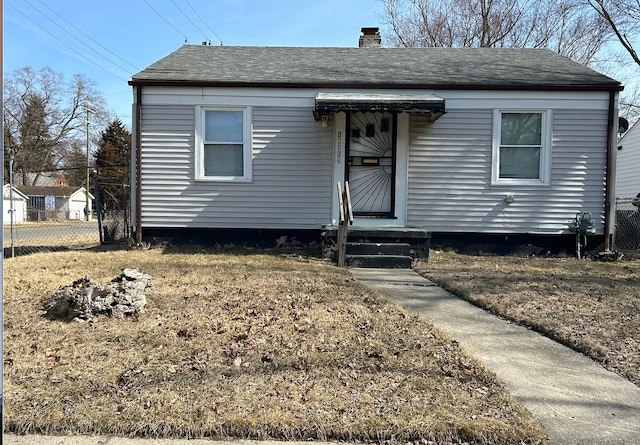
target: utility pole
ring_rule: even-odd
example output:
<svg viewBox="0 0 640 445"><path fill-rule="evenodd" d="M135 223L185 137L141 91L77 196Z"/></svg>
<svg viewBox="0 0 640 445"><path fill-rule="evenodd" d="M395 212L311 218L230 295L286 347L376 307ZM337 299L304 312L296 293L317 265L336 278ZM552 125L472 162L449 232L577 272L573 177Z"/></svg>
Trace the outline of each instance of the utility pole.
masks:
<svg viewBox="0 0 640 445"><path fill-rule="evenodd" d="M14 218L15 213L14 202L14 198L13 187L14 189L13 180L13 169L14 159L13 148L10 151L9 171L10 203L10 207L9 211L10 215L10 228L11 250L11 258L15 258L14 241Z"/></svg>
<svg viewBox="0 0 640 445"><path fill-rule="evenodd" d="M86 120L86 183L85 181L86 187L85 194L86 198L85 205L85 220L90 221L91 212L89 195L90 165L90 129L89 131L91 109L85 106L86 111L87 115Z"/></svg>

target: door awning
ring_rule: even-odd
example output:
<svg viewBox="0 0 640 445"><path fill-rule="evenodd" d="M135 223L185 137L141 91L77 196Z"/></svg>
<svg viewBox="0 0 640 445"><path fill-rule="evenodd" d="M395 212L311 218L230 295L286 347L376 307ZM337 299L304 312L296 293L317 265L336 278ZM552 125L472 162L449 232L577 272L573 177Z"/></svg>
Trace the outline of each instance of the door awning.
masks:
<svg viewBox="0 0 640 445"><path fill-rule="evenodd" d="M390 94L344 93L318 93L315 98L314 116L319 120L321 114L330 112L351 111L424 113L429 114L430 121L434 121L446 113L445 106L445 100L432 94Z"/></svg>

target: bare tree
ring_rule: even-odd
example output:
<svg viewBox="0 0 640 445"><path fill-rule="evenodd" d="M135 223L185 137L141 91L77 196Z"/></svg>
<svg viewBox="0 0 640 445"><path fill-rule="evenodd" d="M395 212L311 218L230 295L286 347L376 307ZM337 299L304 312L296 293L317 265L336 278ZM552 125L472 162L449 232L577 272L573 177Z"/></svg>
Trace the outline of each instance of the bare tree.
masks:
<svg viewBox="0 0 640 445"><path fill-rule="evenodd" d="M536 11L531 13L536 22L535 29L539 36L532 47L545 47L554 51L579 63L586 65L590 64L595 60L608 40L611 36L611 31L603 19L586 8L583 0L564 0L558 1L552 0L538 2ZM520 47L530 46L525 44Z"/></svg>
<svg viewBox="0 0 640 445"><path fill-rule="evenodd" d="M617 52L611 50L611 56L615 59L606 61L608 66L607 71L614 71L614 76L625 80L625 90L620 99L620 113L632 122L640 119L640 74L640 56L638 46L640 42L640 0L586 0L589 6L598 13L613 33L613 41L621 44L622 48ZM629 63L629 56L634 63Z"/></svg>
<svg viewBox="0 0 640 445"><path fill-rule="evenodd" d="M636 64L640 65L640 56L634 46L633 39L638 38L640 31L640 0L617 0L613 1L607 0L587 0L590 6L603 18L614 33L616 37L635 62Z"/></svg>
<svg viewBox="0 0 640 445"><path fill-rule="evenodd" d="M545 47L585 64L591 62L610 36L611 30L602 17L585 5L584 0L381 0L384 10L384 19L389 26L391 45L396 46L418 47L422 46L441 47Z"/></svg>
<svg viewBox="0 0 640 445"><path fill-rule="evenodd" d="M106 117L104 98L95 88L93 83L80 74L74 75L72 80L66 81L62 75L47 67L37 72L28 66L10 74L4 81L3 116L5 151L5 166L7 156L14 160L14 169L22 180L23 185L34 185L42 171L55 169L61 166L73 147L86 135L86 122L85 107L92 109L102 118Z"/></svg>

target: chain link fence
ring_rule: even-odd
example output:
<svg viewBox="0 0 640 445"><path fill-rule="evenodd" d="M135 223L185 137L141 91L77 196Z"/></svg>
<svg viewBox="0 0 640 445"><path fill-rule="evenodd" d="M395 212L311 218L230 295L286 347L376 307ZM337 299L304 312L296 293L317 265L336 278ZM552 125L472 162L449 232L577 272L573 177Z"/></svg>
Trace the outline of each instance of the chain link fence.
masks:
<svg viewBox="0 0 640 445"><path fill-rule="evenodd" d="M640 198L620 198L616 199L616 222L615 249L622 252L640 254Z"/></svg>
<svg viewBox="0 0 640 445"><path fill-rule="evenodd" d="M3 201L3 253L5 258L41 252L93 247L103 244L120 243L130 238L129 211L129 186L113 180L96 179L90 192L88 208L84 188L80 189L81 194L62 195L60 187L16 187L12 190L5 186Z"/></svg>
<svg viewBox="0 0 640 445"><path fill-rule="evenodd" d="M85 248L95 246L100 243L97 220L93 218L88 221L82 219L83 215L78 215L77 212L49 211L26 208L26 214L21 215L19 219L15 215L12 224L9 211L5 210L5 217L8 212L10 218L3 218L3 245L5 258L47 251L67 250L71 248Z"/></svg>
<svg viewBox="0 0 640 445"><path fill-rule="evenodd" d="M97 209L98 229L101 244L110 244L119 243L130 238L130 216L128 211L130 203L130 190L129 186L116 179L94 179L95 204Z"/></svg>

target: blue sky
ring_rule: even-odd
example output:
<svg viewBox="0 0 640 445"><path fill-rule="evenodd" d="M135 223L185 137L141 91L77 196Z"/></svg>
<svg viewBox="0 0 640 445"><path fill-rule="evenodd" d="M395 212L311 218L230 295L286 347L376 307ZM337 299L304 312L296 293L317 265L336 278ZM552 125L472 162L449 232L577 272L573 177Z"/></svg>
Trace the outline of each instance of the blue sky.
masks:
<svg viewBox="0 0 640 445"><path fill-rule="evenodd" d="M109 107L125 124L130 125L131 115L131 89L127 83L131 76L183 45L186 38L190 44L199 44L207 38L212 44L270 46L357 46L360 29L365 26L383 26L379 17L381 6L377 0L100 0L4 0L3 71L7 73L25 66L30 66L37 70L46 66L64 74L68 80L74 73L81 73L97 83L97 87L104 95Z"/></svg>
<svg viewBox="0 0 640 445"><path fill-rule="evenodd" d="M378 0L60 0L4 0L3 68L5 73L27 66L38 69L48 66L69 78L78 72L95 82L107 101L109 109L130 127L132 94L127 82L134 74L183 45L186 38L190 44L199 44L207 38L213 44L271 46L356 46L362 26L377 26L383 29L384 44L384 24L381 19L382 7ZM608 74L626 84L628 93L638 89L638 68L630 62L626 69L620 68ZM611 46L619 50L620 45L614 42Z"/></svg>

